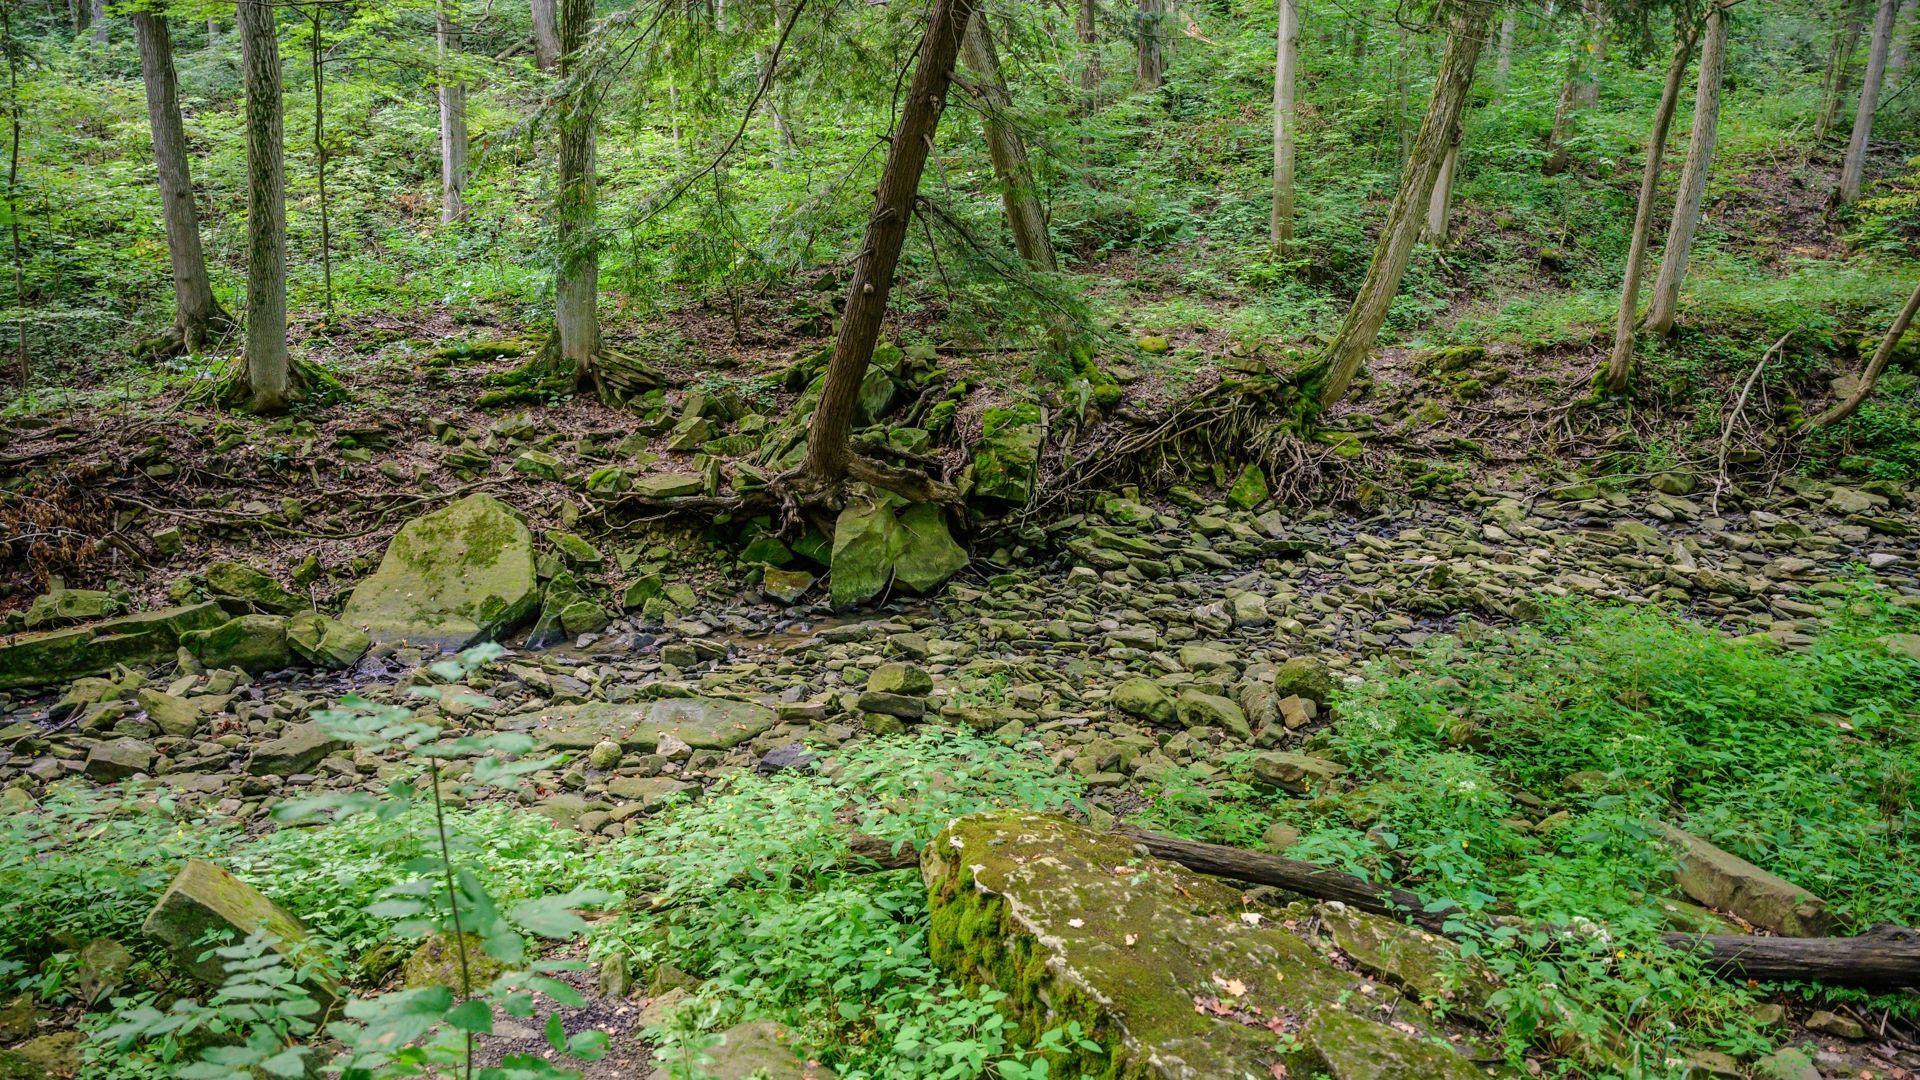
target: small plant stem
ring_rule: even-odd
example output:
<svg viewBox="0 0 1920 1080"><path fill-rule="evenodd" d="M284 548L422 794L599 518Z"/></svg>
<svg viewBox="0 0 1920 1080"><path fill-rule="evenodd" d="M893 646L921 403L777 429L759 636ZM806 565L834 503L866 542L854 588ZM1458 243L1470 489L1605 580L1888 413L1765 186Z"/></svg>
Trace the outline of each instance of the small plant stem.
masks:
<svg viewBox="0 0 1920 1080"><path fill-rule="evenodd" d="M435 820L451 914L451 921L461 976L461 998L463 1002L472 996L466 946L460 917L458 895L455 884L440 788L440 772L437 763L429 767ZM465 1080L472 1080L474 1057L473 1033L465 1031Z"/></svg>

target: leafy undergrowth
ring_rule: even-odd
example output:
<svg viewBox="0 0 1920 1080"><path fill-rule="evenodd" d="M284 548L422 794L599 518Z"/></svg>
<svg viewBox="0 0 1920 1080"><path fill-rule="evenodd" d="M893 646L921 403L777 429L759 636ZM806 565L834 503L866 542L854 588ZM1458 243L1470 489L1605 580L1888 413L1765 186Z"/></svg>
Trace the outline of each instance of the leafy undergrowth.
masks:
<svg viewBox="0 0 1920 1080"><path fill-rule="evenodd" d="M1920 765L1920 664L1891 653L1877 638L1912 629L1915 615L1863 586L1844 599L1828 628L1803 650L1787 651L1761 639L1735 639L1654 609L1570 604L1551 608L1543 623L1438 646L1413 661L1378 667L1341 702L1342 721L1322 740L1361 779L1338 797L1286 801L1238 784L1168 783L1147 816L1162 829L1245 845L1278 819L1300 830L1286 854L1398 884L1456 908L1455 927L1506 984L1498 999L1513 1054L1549 1045L1563 1053L1562 1068L1629 1075L1665 1075L1688 1046L1751 1054L1775 1041L1753 1020L1754 989L1710 977L1695 959L1662 946L1657 935L1677 927L1659 898L1671 895L1672 856L1653 829L1657 819L1675 823L1826 898L1841 934L1920 918L1920 821L1912 802ZM1871 1004L1911 1015L1914 1000L1889 995Z"/></svg>

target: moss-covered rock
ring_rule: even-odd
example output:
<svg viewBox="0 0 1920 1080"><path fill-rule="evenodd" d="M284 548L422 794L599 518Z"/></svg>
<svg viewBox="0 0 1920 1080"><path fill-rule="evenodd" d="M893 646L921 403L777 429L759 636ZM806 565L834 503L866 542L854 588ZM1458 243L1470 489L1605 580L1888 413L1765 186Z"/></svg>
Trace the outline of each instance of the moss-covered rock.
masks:
<svg viewBox="0 0 1920 1080"><path fill-rule="evenodd" d="M670 734L696 749L729 749L772 728L778 719L773 709L753 702L704 697L678 697L638 703L597 702L549 708L540 717L548 747L559 749L588 750L605 738L615 741L628 750L653 751L663 734Z"/></svg>
<svg viewBox="0 0 1920 1080"><path fill-rule="evenodd" d="M232 619L215 628L180 634L180 645L208 668L238 668L255 674L291 666L292 654L288 638L288 620L285 616L253 614Z"/></svg>
<svg viewBox="0 0 1920 1080"><path fill-rule="evenodd" d="M907 539L890 506L882 499L850 502L836 519L831 560L830 598L834 608L844 608L867 602L879 596L892 583L895 563L906 544Z"/></svg>
<svg viewBox="0 0 1920 1080"><path fill-rule="evenodd" d="M24 615L24 627L29 630L40 630L103 618L125 609L121 599L106 591L58 587L34 599Z"/></svg>
<svg viewBox="0 0 1920 1080"><path fill-rule="evenodd" d="M341 616L341 621L365 630L376 644L404 641L414 644L456 649L506 634L532 615L537 598L532 536L525 525L505 504L485 494L476 494L407 523L393 538L376 573L356 587Z"/></svg>
<svg viewBox="0 0 1920 1080"><path fill-rule="evenodd" d="M983 417L982 436L973 456L973 494L978 497L997 499L1021 505L1031 497L1041 448L1045 432L1039 407L1028 402L1010 407L987 409Z"/></svg>
<svg viewBox="0 0 1920 1080"><path fill-rule="evenodd" d="M402 965L402 980L405 990L444 986L457 994L484 992L499 975L509 970L509 965L486 954L480 936L469 932L464 937L464 965L461 949L454 947L454 938L444 934L433 934L420 943Z"/></svg>
<svg viewBox="0 0 1920 1080"><path fill-rule="evenodd" d="M954 977L999 988L1024 1040L1067 1021L1078 1021L1103 1050L1076 1049L1056 1064L1059 1075L1192 1080L1269 1080L1280 1072L1309 1077L1317 1069L1342 1078L1452 1078L1478 1075L1464 1059L1383 1023L1400 1001L1397 994L1376 985L1361 993L1362 978L1326 963L1308 944L1249 909L1239 890L1160 859L1143 858L1130 841L1050 815L1000 811L957 819L924 850L923 873L929 892L931 954ZM1315 1018L1329 1014L1337 1018L1283 1052L1275 1033L1311 1028ZM1380 1066L1374 1073L1352 1072L1347 1063L1364 1060Z"/></svg>
<svg viewBox="0 0 1920 1080"><path fill-rule="evenodd" d="M290 616L310 609L311 605L306 599L292 594L266 573L236 562L223 561L210 564L205 572L208 591L225 602L236 613L255 612Z"/></svg>
<svg viewBox="0 0 1920 1080"><path fill-rule="evenodd" d="M357 629L320 613L310 611L292 617L287 623L287 639L292 652L306 662L326 669L343 670L352 668L370 646L370 637Z"/></svg>
<svg viewBox="0 0 1920 1080"><path fill-rule="evenodd" d="M924 503L911 506L898 515L897 520L902 532L902 545L894 563L894 579L904 587L918 593L928 593L969 564L969 558L965 550L952 538L944 511L934 504Z"/></svg>
<svg viewBox="0 0 1920 1080"><path fill-rule="evenodd" d="M145 665L169 658L180 643L181 633L222 625L229 617L216 603L208 602L152 612L146 612L76 627L0 639L0 689L40 686L110 671L116 664Z"/></svg>
<svg viewBox="0 0 1920 1080"><path fill-rule="evenodd" d="M217 956L205 955L207 935L223 931L238 940L262 931L275 939L275 950L290 957L300 955L309 935L306 927L296 918L256 890L210 862L195 859L188 862L160 898L142 926L142 932L160 942L180 966L204 982L218 986L225 977L224 962ZM330 979L319 975L304 985L324 1004L337 1000L337 991Z"/></svg>

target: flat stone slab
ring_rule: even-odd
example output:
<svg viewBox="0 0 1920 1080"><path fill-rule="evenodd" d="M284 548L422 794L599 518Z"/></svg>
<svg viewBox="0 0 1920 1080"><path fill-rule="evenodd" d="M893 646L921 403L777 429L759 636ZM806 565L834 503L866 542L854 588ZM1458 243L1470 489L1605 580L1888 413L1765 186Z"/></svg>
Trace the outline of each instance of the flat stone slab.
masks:
<svg viewBox="0 0 1920 1080"><path fill-rule="evenodd" d="M1825 901L1804 889L1680 829L1661 823L1660 831L1666 839L1679 847L1679 863L1674 880L1688 897L1709 908L1729 912L1753 924L1790 937L1824 937L1830 922Z"/></svg>
<svg viewBox="0 0 1920 1080"><path fill-rule="evenodd" d="M725 698L688 697L624 704L597 702L546 709L540 716L546 744L552 748L586 750L605 738L616 741L626 750L653 750L663 735L672 735L695 749L729 749L772 728L777 722L776 712L767 706Z"/></svg>
<svg viewBox="0 0 1920 1080"><path fill-rule="evenodd" d="M398 642L455 650L505 634L533 615L538 596L531 534L519 517L503 503L485 494L475 494L404 524L390 544L376 572L356 587L340 616L340 621L363 630L376 645Z"/></svg>
<svg viewBox="0 0 1920 1080"><path fill-rule="evenodd" d="M1071 1019L1080 1022L1105 1051L1077 1050L1061 1073L1175 1080L1270 1080L1277 1075L1334 1077L1338 1080L1463 1080L1481 1075L1463 1056L1395 1025L1422 1015L1391 989L1335 967L1230 886L1164 860L1145 857L1131 841L1053 816L1008 811L958 818L924 850L922 871L929 890L931 955L953 977L1003 990L1026 1038Z"/></svg>
<svg viewBox="0 0 1920 1080"><path fill-rule="evenodd" d="M229 616L216 602L203 603L141 613L58 630L0 638L0 690L59 683L111 670L116 664L145 665L172 658L182 633L213 628L228 622Z"/></svg>

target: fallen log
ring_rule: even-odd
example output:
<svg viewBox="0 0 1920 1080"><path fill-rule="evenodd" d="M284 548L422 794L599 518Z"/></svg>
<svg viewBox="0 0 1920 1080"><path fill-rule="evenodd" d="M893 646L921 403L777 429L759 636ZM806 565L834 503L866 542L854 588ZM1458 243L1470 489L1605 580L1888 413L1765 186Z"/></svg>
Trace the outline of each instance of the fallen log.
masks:
<svg viewBox="0 0 1920 1080"><path fill-rule="evenodd" d="M1717 975L1763 981L1817 981L1833 985L1872 989L1920 987L1920 930L1883 924L1855 937L1794 938L1765 936L1668 933L1661 936L1670 947L1701 954L1707 968ZM1281 888L1317 899L1337 900L1369 912L1412 920L1426 929L1446 933L1447 908L1429 904L1416 894L1297 860L1220 845L1177 839L1123 825L1116 830L1153 854L1200 873Z"/></svg>

